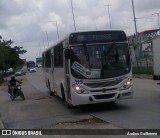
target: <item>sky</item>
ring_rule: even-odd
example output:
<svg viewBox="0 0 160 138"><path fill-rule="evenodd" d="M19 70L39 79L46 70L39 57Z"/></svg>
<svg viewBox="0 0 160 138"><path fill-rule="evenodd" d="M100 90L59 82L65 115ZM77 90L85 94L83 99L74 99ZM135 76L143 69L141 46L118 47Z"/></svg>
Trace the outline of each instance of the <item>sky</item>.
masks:
<svg viewBox="0 0 160 138"><path fill-rule="evenodd" d="M73 20L71 4L71 0L0 0L0 34L4 40L10 40L14 41L13 46L22 46L28 52L20 56L23 59L27 59L27 61L31 60L35 61L36 57L40 57L42 52L47 48L54 44L58 39L58 35L59 33L59 38L65 36L66 34L75 30ZM118 30L124 30L127 35L131 35L135 33L132 5L132 0L72 0L76 29L77 31L88 30L100 30L104 29L109 30L110 28L110 22L111 24L111 29ZM155 13L160 13L160 0L134 0L134 4L136 17L137 28L138 32L158 28L158 17ZM108 3L109 5L110 20L109 21L108 7ZM58 28L58 34L57 30Z"/></svg>

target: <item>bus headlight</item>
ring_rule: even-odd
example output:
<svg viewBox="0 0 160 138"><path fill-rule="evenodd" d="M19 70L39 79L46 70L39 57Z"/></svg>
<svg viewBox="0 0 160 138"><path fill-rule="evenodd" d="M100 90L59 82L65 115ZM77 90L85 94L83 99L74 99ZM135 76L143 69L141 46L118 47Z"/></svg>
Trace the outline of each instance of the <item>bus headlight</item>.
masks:
<svg viewBox="0 0 160 138"><path fill-rule="evenodd" d="M72 87L74 90L75 91L79 94L88 94L88 92L83 88L75 84L72 84Z"/></svg>
<svg viewBox="0 0 160 138"><path fill-rule="evenodd" d="M132 85L132 79L128 79L121 88L121 90L130 88Z"/></svg>

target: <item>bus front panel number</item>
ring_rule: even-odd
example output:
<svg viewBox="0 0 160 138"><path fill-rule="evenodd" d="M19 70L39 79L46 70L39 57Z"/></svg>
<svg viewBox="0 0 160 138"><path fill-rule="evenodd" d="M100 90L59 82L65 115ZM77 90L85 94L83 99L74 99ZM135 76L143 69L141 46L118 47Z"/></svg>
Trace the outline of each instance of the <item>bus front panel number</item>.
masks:
<svg viewBox="0 0 160 138"><path fill-rule="evenodd" d="M75 83L78 84L82 84L83 83L82 80L75 80Z"/></svg>

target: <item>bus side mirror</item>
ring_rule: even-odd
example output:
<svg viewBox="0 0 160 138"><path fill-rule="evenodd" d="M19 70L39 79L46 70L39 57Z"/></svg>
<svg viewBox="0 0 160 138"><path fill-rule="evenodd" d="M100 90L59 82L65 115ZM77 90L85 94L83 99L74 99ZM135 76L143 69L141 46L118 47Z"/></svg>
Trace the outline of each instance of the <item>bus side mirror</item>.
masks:
<svg viewBox="0 0 160 138"><path fill-rule="evenodd" d="M73 55L73 51L71 49L67 49L64 51L65 57L65 59L70 59Z"/></svg>

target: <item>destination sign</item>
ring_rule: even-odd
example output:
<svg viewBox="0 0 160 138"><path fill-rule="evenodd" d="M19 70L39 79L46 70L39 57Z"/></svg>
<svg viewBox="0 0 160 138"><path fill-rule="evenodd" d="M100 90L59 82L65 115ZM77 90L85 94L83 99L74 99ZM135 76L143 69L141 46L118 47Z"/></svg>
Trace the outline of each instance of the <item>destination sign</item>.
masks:
<svg viewBox="0 0 160 138"><path fill-rule="evenodd" d="M118 42L127 41L127 39L126 34L122 31L96 31L92 32L84 32L76 33L72 33L69 38L69 44L71 45L78 44L82 44L97 43L113 42Z"/></svg>

